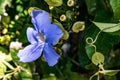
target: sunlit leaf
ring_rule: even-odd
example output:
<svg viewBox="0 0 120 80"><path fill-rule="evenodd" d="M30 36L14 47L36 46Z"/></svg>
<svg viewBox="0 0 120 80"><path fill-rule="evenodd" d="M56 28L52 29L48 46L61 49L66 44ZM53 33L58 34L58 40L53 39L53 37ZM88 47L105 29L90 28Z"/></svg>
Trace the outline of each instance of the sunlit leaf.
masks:
<svg viewBox="0 0 120 80"><path fill-rule="evenodd" d="M119 30L120 30L120 24L110 23L103 23L97 22L93 22L99 29L105 32L115 32Z"/></svg>
<svg viewBox="0 0 120 80"><path fill-rule="evenodd" d="M0 51L0 60L2 60L11 61L12 59L11 55L9 54L3 53L5 52Z"/></svg>
<svg viewBox="0 0 120 80"><path fill-rule="evenodd" d="M92 62L96 65L100 64L98 63L103 63L104 61L104 55L103 54L99 52L95 52L92 57Z"/></svg>
<svg viewBox="0 0 120 80"><path fill-rule="evenodd" d="M61 6L63 2L63 0L45 0L49 6Z"/></svg>
<svg viewBox="0 0 120 80"><path fill-rule="evenodd" d="M5 6L6 8L6 5L10 6L10 1L12 0L0 0L0 14L2 14L6 11Z"/></svg>
<svg viewBox="0 0 120 80"><path fill-rule="evenodd" d="M3 75L4 76L6 70L6 66L0 61L0 79Z"/></svg>
<svg viewBox="0 0 120 80"><path fill-rule="evenodd" d="M106 70L102 71L98 71L102 74L112 76L116 75L120 70Z"/></svg>

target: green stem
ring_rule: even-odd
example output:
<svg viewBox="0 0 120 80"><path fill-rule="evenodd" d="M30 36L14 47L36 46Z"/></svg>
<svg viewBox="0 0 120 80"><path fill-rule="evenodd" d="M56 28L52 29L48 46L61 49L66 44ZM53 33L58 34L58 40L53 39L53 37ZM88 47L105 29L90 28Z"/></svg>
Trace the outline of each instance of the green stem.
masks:
<svg viewBox="0 0 120 80"><path fill-rule="evenodd" d="M2 60L3 63L11 69L15 69L13 66L6 61L4 60Z"/></svg>
<svg viewBox="0 0 120 80"><path fill-rule="evenodd" d="M97 72L90 77L89 80L92 80L93 77L99 75L99 71Z"/></svg>

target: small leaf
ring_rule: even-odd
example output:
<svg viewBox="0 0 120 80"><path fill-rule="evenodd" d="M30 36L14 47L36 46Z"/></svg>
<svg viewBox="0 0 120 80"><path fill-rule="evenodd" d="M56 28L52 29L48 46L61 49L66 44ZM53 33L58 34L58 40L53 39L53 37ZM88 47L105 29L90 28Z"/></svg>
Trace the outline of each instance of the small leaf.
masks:
<svg viewBox="0 0 120 80"><path fill-rule="evenodd" d="M0 60L2 60L11 61L12 59L11 55L10 54L6 55L4 52L0 51Z"/></svg>
<svg viewBox="0 0 120 80"><path fill-rule="evenodd" d="M14 62L18 62L18 60L19 60L17 56L18 50L12 49L10 50L10 54L12 58L12 59Z"/></svg>
<svg viewBox="0 0 120 80"><path fill-rule="evenodd" d="M67 11L66 12L66 16L68 19L72 19L72 18L74 15L75 14L71 11L69 10Z"/></svg>
<svg viewBox="0 0 120 80"><path fill-rule="evenodd" d="M86 47L85 47L88 58L91 60L93 55L95 51L94 47L92 46L86 45Z"/></svg>
<svg viewBox="0 0 120 80"><path fill-rule="evenodd" d="M7 54L8 52L8 50L4 47L0 46L0 51Z"/></svg>
<svg viewBox="0 0 120 80"><path fill-rule="evenodd" d="M63 4L63 0L45 0L49 6L61 6Z"/></svg>
<svg viewBox="0 0 120 80"><path fill-rule="evenodd" d="M100 64L98 63L103 63L104 61L104 55L103 54L99 52L95 52L92 57L92 62L96 65Z"/></svg>
<svg viewBox="0 0 120 80"><path fill-rule="evenodd" d="M97 22L93 22L99 29L104 31L105 32L115 32L119 30L120 30L120 25L119 24L111 23L103 23Z"/></svg>
<svg viewBox="0 0 120 80"><path fill-rule="evenodd" d="M105 75L112 76L116 75L120 70L105 70L103 71L99 71L100 73Z"/></svg>

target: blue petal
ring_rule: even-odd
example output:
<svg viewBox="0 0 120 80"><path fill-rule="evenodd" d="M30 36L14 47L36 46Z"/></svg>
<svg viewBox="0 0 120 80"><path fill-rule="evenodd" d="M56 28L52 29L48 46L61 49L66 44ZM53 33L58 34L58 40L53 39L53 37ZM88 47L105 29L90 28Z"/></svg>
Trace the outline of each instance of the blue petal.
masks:
<svg viewBox="0 0 120 80"><path fill-rule="evenodd" d="M43 29L45 24L50 24L50 20L49 15L46 11L42 10L33 10L31 16L32 14L32 22L36 29L37 30L39 30L41 32Z"/></svg>
<svg viewBox="0 0 120 80"><path fill-rule="evenodd" d="M43 55L45 59L48 63L49 66L53 66L57 63L60 56L53 50L51 46L46 43L44 47L43 54Z"/></svg>
<svg viewBox="0 0 120 80"><path fill-rule="evenodd" d="M32 44L30 45L29 45L22 50L19 51L17 56L19 57L21 62L31 62L37 59L41 56L43 49L44 45L42 44Z"/></svg>
<svg viewBox="0 0 120 80"><path fill-rule="evenodd" d="M37 43L38 42L37 38L38 34L38 32L32 28L28 27L27 30L27 35L28 41L32 44Z"/></svg>
<svg viewBox="0 0 120 80"><path fill-rule="evenodd" d="M45 42L51 44L51 45L55 45L59 40L61 38L63 34L61 29L55 24L50 24L46 25L46 26L44 30L44 33L43 33L45 36Z"/></svg>

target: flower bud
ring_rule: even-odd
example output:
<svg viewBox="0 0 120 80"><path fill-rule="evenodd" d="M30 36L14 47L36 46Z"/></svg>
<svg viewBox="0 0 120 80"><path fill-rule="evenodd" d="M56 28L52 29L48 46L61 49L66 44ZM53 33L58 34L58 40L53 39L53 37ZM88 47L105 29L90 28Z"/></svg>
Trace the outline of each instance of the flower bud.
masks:
<svg viewBox="0 0 120 80"><path fill-rule="evenodd" d="M78 21L79 22L75 22L72 27L72 31L78 33L79 31L83 31L85 28L85 23L84 22Z"/></svg>
<svg viewBox="0 0 120 80"><path fill-rule="evenodd" d="M67 3L67 4L69 7L74 6L74 2L75 4L74 0L68 0Z"/></svg>
<svg viewBox="0 0 120 80"><path fill-rule="evenodd" d="M11 39L9 35L3 35L5 36L1 36L0 39L0 43L3 45L8 45Z"/></svg>
<svg viewBox="0 0 120 80"><path fill-rule="evenodd" d="M60 16L60 21L64 21L62 22L66 21L66 14L65 16L64 14Z"/></svg>
<svg viewBox="0 0 120 80"><path fill-rule="evenodd" d="M2 31L2 34L6 34L8 31L7 27L6 29L5 27Z"/></svg>
<svg viewBox="0 0 120 80"><path fill-rule="evenodd" d="M10 49L14 49L18 50L18 49L22 48L22 43L17 41L15 42L11 42L10 45Z"/></svg>
<svg viewBox="0 0 120 80"><path fill-rule="evenodd" d="M70 45L71 47L70 43L67 43L63 44L61 48L65 54L70 50Z"/></svg>
<svg viewBox="0 0 120 80"><path fill-rule="evenodd" d="M54 6L49 6L49 9L52 10L54 9Z"/></svg>

